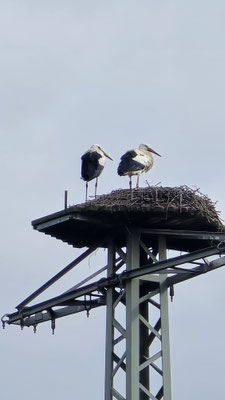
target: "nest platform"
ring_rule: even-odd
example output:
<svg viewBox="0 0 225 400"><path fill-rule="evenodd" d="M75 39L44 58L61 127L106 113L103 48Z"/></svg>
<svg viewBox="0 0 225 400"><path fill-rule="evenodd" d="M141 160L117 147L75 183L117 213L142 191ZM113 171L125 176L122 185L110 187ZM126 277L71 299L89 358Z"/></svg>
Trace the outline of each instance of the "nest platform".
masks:
<svg viewBox="0 0 225 400"><path fill-rule="evenodd" d="M39 231L52 236L76 247L107 247L109 240L113 238L119 246L126 246L127 232L135 228L141 231L143 241L149 246L157 246L157 235L164 234L167 238L167 247L174 250L191 251L210 246L220 240L218 234L218 241L215 235L203 235L207 233L224 232L224 228L214 204L208 197L200 193L198 189L194 190L186 186L176 187L161 187L156 186L138 189L122 189L100 196L96 199L80 204L71 206L61 211L36 220L32 222L33 228ZM195 236L197 240L193 239L193 231L200 234Z"/></svg>

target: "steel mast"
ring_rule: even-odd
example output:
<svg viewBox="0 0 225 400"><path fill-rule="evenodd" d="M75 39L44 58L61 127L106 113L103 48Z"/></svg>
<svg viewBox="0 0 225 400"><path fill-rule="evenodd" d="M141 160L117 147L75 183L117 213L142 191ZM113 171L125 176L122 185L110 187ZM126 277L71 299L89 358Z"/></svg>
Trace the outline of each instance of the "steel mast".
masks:
<svg viewBox="0 0 225 400"><path fill-rule="evenodd" d="M89 248L23 301L16 306L17 311L2 317L3 327L7 324L14 324L23 327L33 326L35 330L38 324L49 321L54 332L56 319L80 312L87 312L91 309L102 306L106 306L106 338L105 361L105 400L172 400L170 354L168 296L173 297L173 287L178 283L195 277L221 267L225 265L225 232L215 232L161 229L149 229L138 226L125 227L123 234L124 242L118 243L116 232L119 228L114 225L114 234L109 234L109 224L104 225L100 220L99 227L99 235L94 235L97 240L88 247L85 242L84 246ZM47 300L30 306L29 303L37 297L73 268L83 262L98 247L103 247L107 249L107 264L81 282L77 284L67 291ZM79 227L80 232L92 232L90 227L96 227L96 219L66 209L65 211L49 216L35 222L35 229L67 241L74 242L74 227ZM175 242L185 244L192 250L186 250L185 254L168 258L167 251ZM105 277L93 281L101 272L105 272Z"/></svg>

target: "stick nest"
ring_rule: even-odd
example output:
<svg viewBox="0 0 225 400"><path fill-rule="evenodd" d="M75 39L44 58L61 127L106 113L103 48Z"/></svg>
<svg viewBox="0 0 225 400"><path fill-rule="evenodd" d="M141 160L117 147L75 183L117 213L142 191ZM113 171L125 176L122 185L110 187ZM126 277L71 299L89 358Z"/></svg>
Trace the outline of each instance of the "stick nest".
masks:
<svg viewBox="0 0 225 400"><path fill-rule="evenodd" d="M90 213L96 213L112 215L122 218L126 216L131 221L149 221L150 224L171 228L176 227L187 229L208 230L210 229L220 231L224 230L223 224L219 217L219 212L216 211L214 203L205 195L200 192L199 189L192 189L186 186L174 187L165 187L153 186L151 187L130 190L128 189L121 189L113 191L109 194L100 196L96 199L74 207L79 211Z"/></svg>

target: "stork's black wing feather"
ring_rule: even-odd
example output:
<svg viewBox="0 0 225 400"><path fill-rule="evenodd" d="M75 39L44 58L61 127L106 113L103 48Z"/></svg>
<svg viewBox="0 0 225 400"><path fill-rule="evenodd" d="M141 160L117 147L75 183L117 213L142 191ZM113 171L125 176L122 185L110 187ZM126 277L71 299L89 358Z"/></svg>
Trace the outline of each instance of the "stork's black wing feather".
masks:
<svg viewBox="0 0 225 400"><path fill-rule="evenodd" d="M104 168L99 162L99 160L102 156L97 152L86 152L81 158L82 162L81 167L81 176L83 180L88 181L98 177L101 173Z"/></svg>
<svg viewBox="0 0 225 400"><path fill-rule="evenodd" d="M139 171L144 169L145 167L145 165L139 162L134 160L134 159L137 155L135 151L131 150L127 152L121 157L121 160L117 170L118 174L118 175L122 176L124 175L128 175L129 172Z"/></svg>

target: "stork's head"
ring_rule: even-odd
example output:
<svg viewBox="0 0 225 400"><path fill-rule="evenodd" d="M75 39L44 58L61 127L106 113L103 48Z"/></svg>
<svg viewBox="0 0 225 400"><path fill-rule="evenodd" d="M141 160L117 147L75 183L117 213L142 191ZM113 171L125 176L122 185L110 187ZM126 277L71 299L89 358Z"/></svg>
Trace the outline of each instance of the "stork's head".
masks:
<svg viewBox="0 0 225 400"><path fill-rule="evenodd" d="M101 148L99 144L95 144L90 147L89 151L96 152L100 153L103 157L103 155L111 160L113 160L109 155L105 153L103 149Z"/></svg>
<svg viewBox="0 0 225 400"><path fill-rule="evenodd" d="M150 152L155 154L161 157L161 155L159 154L151 148L146 144L140 144L139 146L139 150L142 150Z"/></svg>

